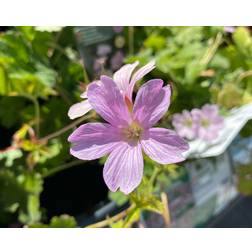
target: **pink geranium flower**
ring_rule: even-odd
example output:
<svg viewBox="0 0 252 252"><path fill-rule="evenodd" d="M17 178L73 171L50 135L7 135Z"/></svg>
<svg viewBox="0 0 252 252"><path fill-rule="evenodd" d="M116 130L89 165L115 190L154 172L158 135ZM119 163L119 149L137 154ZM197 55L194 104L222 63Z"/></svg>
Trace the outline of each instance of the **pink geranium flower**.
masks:
<svg viewBox="0 0 252 252"><path fill-rule="evenodd" d="M234 26L224 26L224 31L228 33L233 33L235 31L236 27Z"/></svg>
<svg viewBox="0 0 252 252"><path fill-rule="evenodd" d="M223 126L224 122L223 118L219 115L219 110L217 105L212 105L206 104L201 109L193 109L191 112L193 119L196 124L198 124L198 132L197 134L198 138L208 141L214 140L218 135L220 130Z"/></svg>
<svg viewBox="0 0 252 252"><path fill-rule="evenodd" d="M125 97L126 95L131 102L133 90L136 83L138 81L155 68L155 63L156 62L152 61L151 62L141 68L133 74L133 72L139 63L137 62L136 62L132 64L127 64L125 65L121 68L114 74L113 78L121 93L122 93ZM84 115L89 112L92 108L92 107L88 100L87 93L88 92L83 92L80 97L84 99L84 101L75 104L71 106L68 112L68 117L69 115L70 119L74 119Z"/></svg>
<svg viewBox="0 0 252 252"><path fill-rule="evenodd" d="M170 86L163 87L163 81L159 79L150 80L142 86L138 92L134 104L132 100L133 84L144 74L144 70L135 74L130 81L130 77L135 65L125 65L118 74L114 75L114 79L102 75L99 83L91 83L88 88L87 94L88 100L92 107L107 123L88 123L83 125L78 128L70 135L68 139L72 144L70 152L73 156L83 160L90 160L97 159L105 155L109 155L103 170L103 175L105 182L111 191L115 191L119 189L126 194L130 193L140 184L143 174L143 157L142 150L152 159L161 164L167 164L179 162L184 160L182 153L188 149L188 144L173 131L163 128L153 128L153 125L159 121L166 112L169 106L171 93Z"/></svg>
<svg viewBox="0 0 252 252"><path fill-rule="evenodd" d="M182 137L186 138L190 140L194 139L197 135L198 126L196 122L194 121L190 112L186 110L182 110L184 111L180 114L175 114L173 117L172 123L177 133Z"/></svg>

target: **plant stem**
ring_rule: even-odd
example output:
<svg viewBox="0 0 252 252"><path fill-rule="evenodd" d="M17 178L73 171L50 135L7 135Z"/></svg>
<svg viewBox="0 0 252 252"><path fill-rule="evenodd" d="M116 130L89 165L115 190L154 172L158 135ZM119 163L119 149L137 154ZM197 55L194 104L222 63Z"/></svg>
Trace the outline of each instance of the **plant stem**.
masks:
<svg viewBox="0 0 252 252"><path fill-rule="evenodd" d="M114 221L118 221L123 218L130 212L131 212L131 210L135 208L135 205L131 205L130 207L114 216L106 219L106 220L101 221L87 226L84 228L99 228L107 226L111 223L116 222Z"/></svg>
<svg viewBox="0 0 252 252"><path fill-rule="evenodd" d="M151 180L149 180L151 185L153 185L156 179L160 172L160 169L157 165L156 167L155 165L154 170L150 179Z"/></svg>
<svg viewBox="0 0 252 252"><path fill-rule="evenodd" d="M218 33L214 41L211 46L207 49L206 53L201 60L201 64L206 65L210 62L216 52L218 48L222 42L222 34L220 33Z"/></svg>
<svg viewBox="0 0 252 252"><path fill-rule="evenodd" d="M43 175L43 179L44 178L55 175L55 174L59 172L80 164L85 163L85 161L81 160L77 160L70 162L66 164L64 164L49 170L46 174Z"/></svg>
<svg viewBox="0 0 252 252"><path fill-rule="evenodd" d="M164 219L165 225L166 227L170 227L171 223L170 213L169 209L169 205L168 198L166 193L162 192L161 195L161 200L163 204L164 208L163 214L162 215Z"/></svg>
<svg viewBox="0 0 252 252"><path fill-rule="evenodd" d="M129 26L128 29L128 38L129 54L132 55L134 54L134 28L133 26Z"/></svg>
<svg viewBox="0 0 252 252"><path fill-rule="evenodd" d="M240 74L237 80L238 83L240 83L244 78L252 76L252 70L248 70L250 71L246 71Z"/></svg>
<svg viewBox="0 0 252 252"><path fill-rule="evenodd" d="M83 73L84 81L86 84L90 83L90 82L86 69L84 58L83 51L79 44L78 39L76 34L75 39L76 45L80 54L81 58L81 61L83 69Z"/></svg>
<svg viewBox="0 0 252 252"><path fill-rule="evenodd" d="M17 96L23 97L27 99L28 99L33 102L34 106L35 116L35 129L37 138L39 138L40 132L40 108L39 103L37 99L30 95L25 94L21 94Z"/></svg>
<svg viewBox="0 0 252 252"><path fill-rule="evenodd" d="M84 81L86 84L90 83L90 82L86 69L84 59L82 59L83 73Z"/></svg>
<svg viewBox="0 0 252 252"><path fill-rule="evenodd" d="M70 124L59 130L44 137L40 139L41 142L45 142L45 144L49 140L53 138L57 137L71 129L75 127L79 124L85 120L89 119L93 117L93 114L90 114L90 115L82 117L76 120Z"/></svg>
<svg viewBox="0 0 252 252"><path fill-rule="evenodd" d="M40 135L40 109L38 100L35 98L34 99L34 104L36 119L36 125L35 123L36 127L36 135L38 139Z"/></svg>
<svg viewBox="0 0 252 252"><path fill-rule="evenodd" d="M10 146L4 149L0 149L0 153L6 153L10 151L18 149L18 146Z"/></svg>
<svg viewBox="0 0 252 252"><path fill-rule="evenodd" d="M72 102L68 96L65 92L64 88L60 87L62 86L56 82L55 87L55 88L58 92L59 94L65 102L69 105L73 104L72 103Z"/></svg>

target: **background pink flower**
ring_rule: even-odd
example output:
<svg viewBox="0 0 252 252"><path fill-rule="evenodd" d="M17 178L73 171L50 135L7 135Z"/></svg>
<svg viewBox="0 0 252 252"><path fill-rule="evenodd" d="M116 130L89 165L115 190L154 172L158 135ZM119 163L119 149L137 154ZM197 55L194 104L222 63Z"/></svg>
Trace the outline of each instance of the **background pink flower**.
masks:
<svg viewBox="0 0 252 252"><path fill-rule="evenodd" d="M194 122L199 125L198 132L197 134L199 138L209 141L214 140L218 135L219 131L223 126L224 122L223 118L219 115L219 110L217 105L212 105L206 104L201 109L193 109L191 112Z"/></svg>
<svg viewBox="0 0 252 252"><path fill-rule="evenodd" d="M113 29L115 33L119 33L123 31L124 27L125 26L113 26Z"/></svg>
<svg viewBox="0 0 252 252"><path fill-rule="evenodd" d="M171 91L169 86L163 87L163 81L158 79L151 80L142 86L137 94L134 105L130 106L125 101L126 97L114 80L106 76L102 76L100 84L94 83L90 84L87 93L88 100L92 107L108 123L88 123L83 125L78 128L70 135L68 140L72 143L71 154L80 159L87 160L93 160L109 154L104 166L103 175L105 182L111 191L115 191L119 189L126 194L130 193L140 184L143 174L143 161L142 150L152 159L158 163L165 164L180 162L184 160L182 153L188 149L188 144L173 131L162 128L153 128L153 125L158 122L168 109L170 102ZM143 71L134 77L137 79L145 72ZM129 78L125 78L125 83L128 83ZM124 73L121 77L126 76ZM130 73L124 69L128 74Z"/></svg>
<svg viewBox="0 0 252 252"><path fill-rule="evenodd" d="M186 138L190 140L194 139L197 135L198 126L196 122L194 121L190 112L186 110L182 110L184 111L180 114L175 114L173 117L172 123L177 133L182 137Z"/></svg>
<svg viewBox="0 0 252 252"><path fill-rule="evenodd" d="M234 26L224 26L224 31L228 33L233 33L235 31L236 27Z"/></svg>
<svg viewBox="0 0 252 252"><path fill-rule="evenodd" d="M124 53L120 50L118 50L112 57L110 61L111 67L113 71L114 71L120 68L123 64L124 57Z"/></svg>

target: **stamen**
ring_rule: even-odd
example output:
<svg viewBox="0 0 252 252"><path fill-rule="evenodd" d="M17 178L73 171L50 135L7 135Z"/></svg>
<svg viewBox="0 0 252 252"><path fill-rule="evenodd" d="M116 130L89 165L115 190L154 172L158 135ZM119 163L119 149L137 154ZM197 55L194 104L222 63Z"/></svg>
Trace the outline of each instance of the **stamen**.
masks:
<svg viewBox="0 0 252 252"><path fill-rule="evenodd" d="M141 136L141 134L143 130L143 128L136 122L132 122L131 125L130 124L128 128L123 129L123 134L126 138L128 140L139 140Z"/></svg>
<svg viewBox="0 0 252 252"><path fill-rule="evenodd" d="M184 121L184 126L188 127L192 127L192 125L193 123L191 119L188 119Z"/></svg>
<svg viewBox="0 0 252 252"><path fill-rule="evenodd" d="M201 121L201 125L206 128L210 125L210 123L208 119L202 119Z"/></svg>

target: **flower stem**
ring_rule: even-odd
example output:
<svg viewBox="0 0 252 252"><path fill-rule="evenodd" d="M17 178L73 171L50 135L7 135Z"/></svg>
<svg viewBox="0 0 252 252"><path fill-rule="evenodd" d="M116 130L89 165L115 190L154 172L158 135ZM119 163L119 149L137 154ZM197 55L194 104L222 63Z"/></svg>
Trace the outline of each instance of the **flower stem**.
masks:
<svg viewBox="0 0 252 252"><path fill-rule="evenodd" d="M44 137L40 139L41 142L45 142L45 144L49 140L53 138L57 137L71 129L75 127L79 124L85 120L92 118L95 115L91 114L80 118L76 120L70 124L59 130Z"/></svg>
<svg viewBox="0 0 252 252"><path fill-rule="evenodd" d="M130 207L114 216L106 219L106 220L101 221L87 226L84 228L98 228L105 227L112 223L116 221L118 221L126 216L127 216L128 213L132 211L131 210L135 208L135 205L131 205Z"/></svg>
<svg viewBox="0 0 252 252"><path fill-rule="evenodd" d="M35 125L36 135L39 139L40 131L40 108L38 100L32 96L27 94L21 94L17 96L23 97L30 100L34 105L35 117Z"/></svg>
<svg viewBox="0 0 252 252"><path fill-rule="evenodd" d="M66 164L61 165L52 169L51 169L43 175L43 179L44 178L55 175L55 174L59 172L80 164L85 163L85 161L81 160L77 160L70 162Z"/></svg>
<svg viewBox="0 0 252 252"><path fill-rule="evenodd" d="M246 71L242 73L241 73L237 79L237 82L240 83L244 78L252 76L252 70L248 70L250 71Z"/></svg>
<svg viewBox="0 0 252 252"><path fill-rule="evenodd" d="M134 54L134 28L133 26L129 26L128 29L128 38L129 54L132 55Z"/></svg>
<svg viewBox="0 0 252 252"><path fill-rule="evenodd" d="M218 33L215 39L212 44L207 50L205 54L201 60L201 64L206 65L209 63L215 54L218 48L222 42L222 34L220 33Z"/></svg>
<svg viewBox="0 0 252 252"><path fill-rule="evenodd" d="M36 119L36 125L35 123L36 127L36 135L38 139L40 135L40 109L38 100L35 98L34 99L34 104Z"/></svg>
<svg viewBox="0 0 252 252"><path fill-rule="evenodd" d="M86 69L84 60L82 60L83 71L84 83L87 83L85 84L89 83L90 83L90 82Z"/></svg>
<svg viewBox="0 0 252 252"><path fill-rule="evenodd" d="M165 225L166 227L170 227L171 223L170 213L169 209L169 205L168 198L166 193L162 192L161 195L161 200L163 204L164 208L164 210L162 214L162 215L164 219Z"/></svg>
<svg viewBox="0 0 252 252"><path fill-rule="evenodd" d="M154 170L150 179L151 180L149 180L151 185L153 185L154 184L156 179L160 172L160 169L157 165L156 167L155 165Z"/></svg>

